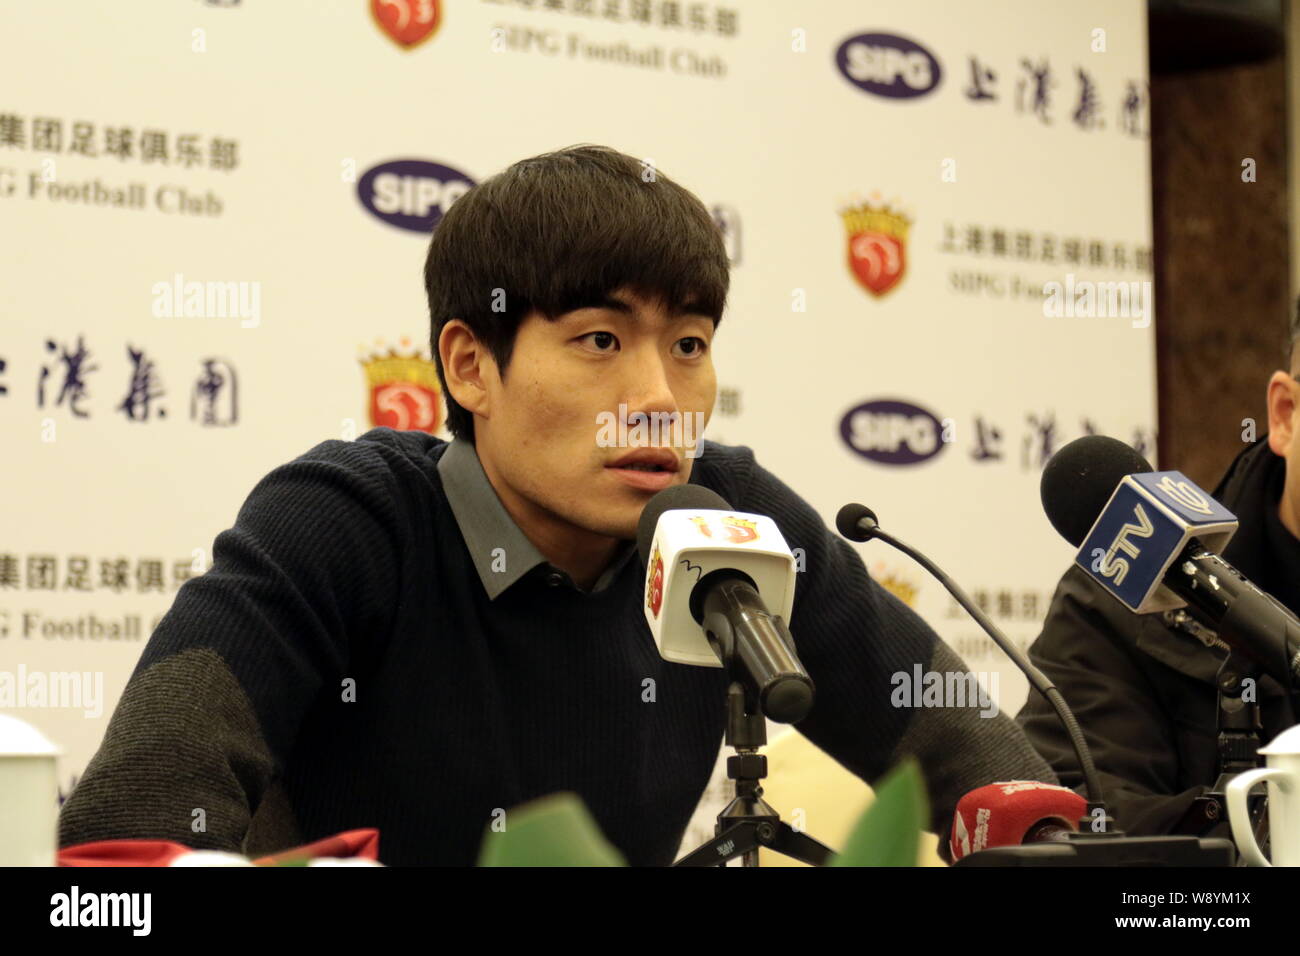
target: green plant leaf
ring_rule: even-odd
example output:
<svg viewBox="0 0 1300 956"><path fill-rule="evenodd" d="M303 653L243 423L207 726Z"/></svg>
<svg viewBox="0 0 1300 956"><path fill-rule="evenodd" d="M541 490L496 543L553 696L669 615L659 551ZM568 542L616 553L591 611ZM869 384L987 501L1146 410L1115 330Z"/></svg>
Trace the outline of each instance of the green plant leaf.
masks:
<svg viewBox="0 0 1300 956"><path fill-rule="evenodd" d="M856 824L842 851L831 859L829 866L875 866L910 867L917 866L921 833L930 813L923 777L914 758L908 757L883 778L875 789L875 799Z"/></svg>
<svg viewBox="0 0 1300 956"><path fill-rule="evenodd" d="M480 849L478 866L627 866L624 858L606 839L580 797L573 793L565 792L550 795L509 810L504 817L505 828L498 832L489 825Z"/></svg>

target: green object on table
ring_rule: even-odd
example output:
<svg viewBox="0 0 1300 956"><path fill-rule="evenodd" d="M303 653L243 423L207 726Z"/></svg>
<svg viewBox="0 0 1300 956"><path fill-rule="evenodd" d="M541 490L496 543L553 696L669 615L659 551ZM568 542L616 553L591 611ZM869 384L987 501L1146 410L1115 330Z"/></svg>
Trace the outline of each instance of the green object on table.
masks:
<svg viewBox="0 0 1300 956"><path fill-rule="evenodd" d="M480 849L478 866L627 866L625 859L606 839L580 797L573 793L557 793L506 811L501 830L489 825Z"/></svg>
<svg viewBox="0 0 1300 956"><path fill-rule="evenodd" d="M890 772L875 790L875 798L854 827L841 853L833 856L828 865L837 867L858 866L912 867L917 865L921 833L929 814L928 799L919 766L913 758L907 758Z"/></svg>

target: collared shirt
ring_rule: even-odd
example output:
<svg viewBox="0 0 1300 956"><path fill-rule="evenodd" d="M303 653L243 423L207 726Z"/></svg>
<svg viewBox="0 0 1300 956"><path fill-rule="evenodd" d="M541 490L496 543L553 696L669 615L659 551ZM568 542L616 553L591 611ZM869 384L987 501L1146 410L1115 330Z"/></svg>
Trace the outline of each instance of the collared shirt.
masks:
<svg viewBox="0 0 1300 956"><path fill-rule="evenodd" d="M544 578L550 586L566 585L582 594L569 574L554 566L524 534L506 510L485 472L472 442L458 438L452 441L438 462L438 470L451 508L479 576L490 599L495 599L518 580L531 573ZM621 541L612 559L589 593L598 593L607 589L636 551L635 541Z"/></svg>

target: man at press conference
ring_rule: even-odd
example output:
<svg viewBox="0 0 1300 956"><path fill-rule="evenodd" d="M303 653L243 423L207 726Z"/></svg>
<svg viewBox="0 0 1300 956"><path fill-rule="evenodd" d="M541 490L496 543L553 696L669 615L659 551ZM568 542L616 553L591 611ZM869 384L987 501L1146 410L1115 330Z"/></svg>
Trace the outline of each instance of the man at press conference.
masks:
<svg viewBox="0 0 1300 956"><path fill-rule="evenodd" d="M1137 836L1184 832L1231 838L1227 823L1195 828L1196 811L1183 823L1195 800L1214 785L1218 776L1219 705L1216 675L1229 647L1217 634L1181 612L1136 616L1073 564L1059 583L1039 637L1029 649L1029 658L1053 680L1078 719L1091 748L1108 804L1120 829ZM1267 383L1268 432L1254 441L1253 429L1243 435L1252 441L1237 455L1212 495L1236 515L1240 526L1222 553L1225 560L1295 613L1300 614L1300 303L1286 342L1285 359L1290 372L1274 371ZM1033 692L1016 718L1068 787L1083 788L1077 759L1049 703ZM1266 674L1257 678L1261 746L1298 721L1294 701L1278 682Z"/></svg>
<svg viewBox="0 0 1300 956"><path fill-rule="evenodd" d="M472 189L452 206L434 232L424 266L432 340L453 440L377 427L353 441L328 440L262 478L215 544L213 568L185 584L148 642L91 763L60 813L60 844L135 836L258 855L362 826L380 829L380 859L387 864L473 864L493 813L561 789L578 792L606 836L633 865L669 865L712 772L724 729L725 671L663 661L642 616L645 580L634 542L640 514L657 489L690 482L715 490L737 510L772 516L790 547L805 551L789 627L816 689L816 704L797 729L869 784L909 755L925 775L935 831L946 836L958 798L976 787L1006 779L1056 780L1011 718L970 708L893 708L893 673L969 670L917 615L870 579L857 553L800 497L740 446L606 448L596 440L601 414L710 416L717 392L711 352L730 284L724 241L701 201L666 176L611 148L580 146L523 160Z"/></svg>

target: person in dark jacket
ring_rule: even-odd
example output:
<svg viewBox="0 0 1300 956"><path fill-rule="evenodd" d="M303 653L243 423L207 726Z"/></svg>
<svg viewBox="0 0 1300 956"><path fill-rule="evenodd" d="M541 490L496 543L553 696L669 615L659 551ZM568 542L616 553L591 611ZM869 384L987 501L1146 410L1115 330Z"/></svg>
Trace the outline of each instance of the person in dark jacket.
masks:
<svg viewBox="0 0 1300 956"><path fill-rule="evenodd" d="M1053 680L1077 717L1093 755L1110 812L1121 830L1134 836L1184 832L1179 825L1197 797L1211 789L1218 774L1218 693L1214 679L1229 649L1221 638L1182 611L1136 616L1073 564L1059 583L1039 637L1029 649L1029 658ZM1239 519L1239 527L1222 556L1249 579L1300 615L1300 379L1278 370L1268 383L1269 433L1249 444L1236 458L1212 494ZM1061 783L1084 793L1083 776L1064 730L1047 701L1033 690L1016 718L1035 746L1057 773ZM1257 682L1261 746L1298 721L1295 699L1273 678L1261 674ZM1196 831L1201 835L1228 836L1227 823Z"/></svg>

